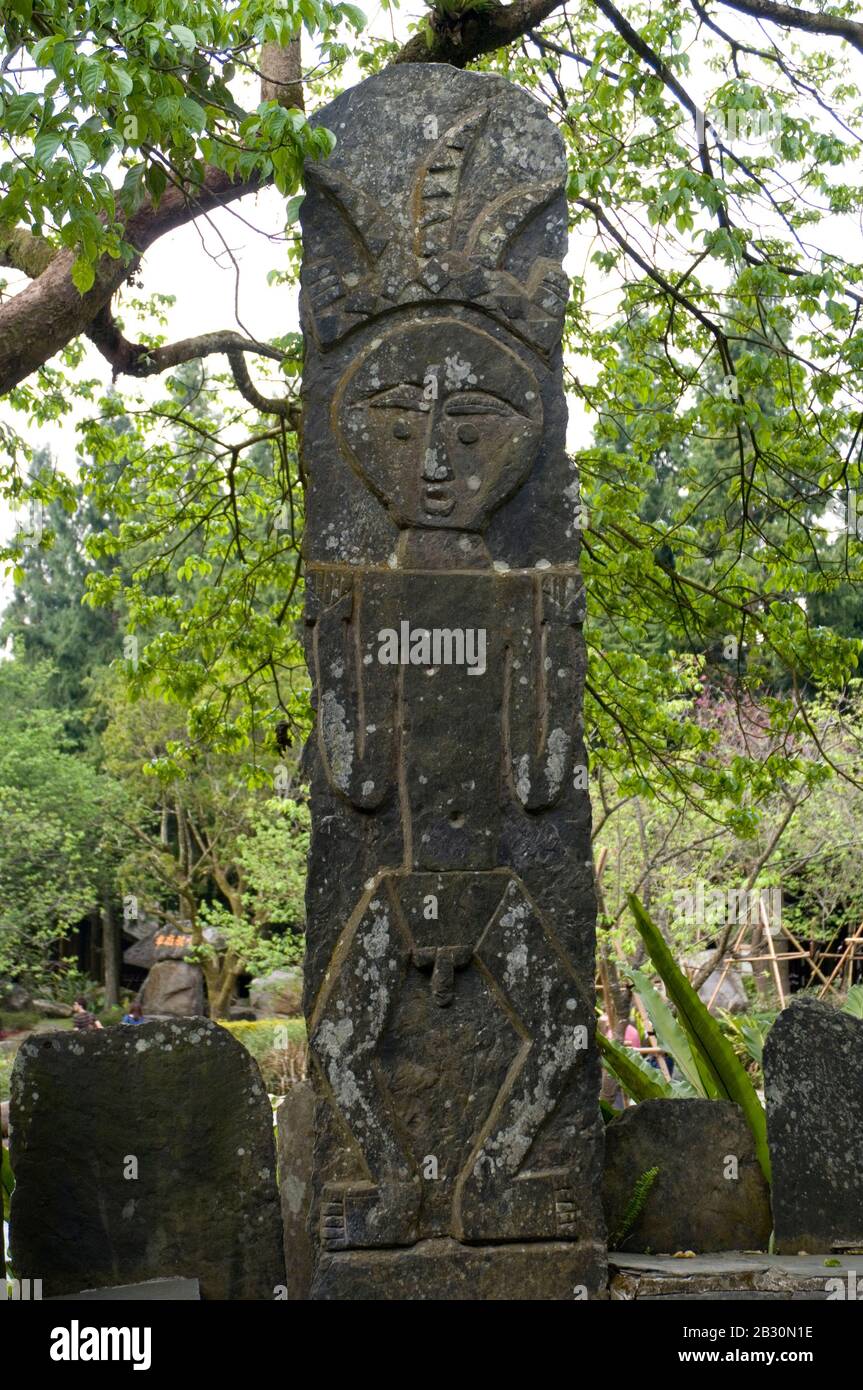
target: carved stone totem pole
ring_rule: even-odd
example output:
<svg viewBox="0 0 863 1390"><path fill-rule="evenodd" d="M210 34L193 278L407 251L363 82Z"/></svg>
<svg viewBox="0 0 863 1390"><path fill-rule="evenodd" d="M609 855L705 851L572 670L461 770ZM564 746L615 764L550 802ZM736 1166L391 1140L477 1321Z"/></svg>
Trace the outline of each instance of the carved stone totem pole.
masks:
<svg viewBox="0 0 863 1390"><path fill-rule="evenodd" d="M534 99L502 78L433 65L392 67L333 101L317 119L338 137L333 156L309 167L303 208L304 462L307 478L307 656L313 676L316 730L308 750L313 831L307 898L306 1010L317 1099L313 1217L318 1263L311 1297L329 1299L574 1298L598 1296L604 1283L598 1064L594 1048L594 896L581 713L583 588L578 569L579 482L566 453L560 340L566 305L566 164L561 139Z"/></svg>

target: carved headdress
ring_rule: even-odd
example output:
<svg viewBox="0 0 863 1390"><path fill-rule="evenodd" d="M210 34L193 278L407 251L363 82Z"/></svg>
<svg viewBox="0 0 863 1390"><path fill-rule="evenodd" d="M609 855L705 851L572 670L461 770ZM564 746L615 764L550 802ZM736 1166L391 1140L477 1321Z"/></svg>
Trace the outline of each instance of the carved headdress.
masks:
<svg viewBox="0 0 863 1390"><path fill-rule="evenodd" d="M490 316L545 357L560 339L567 299L567 281L558 261L542 256L532 259L525 277L507 266L514 245L535 217L565 218L562 181L514 182L473 216L467 215L464 179L472 149L488 118L487 103L466 114L435 141L416 169L403 222L331 163L309 164L305 178L311 199L328 201L344 222L351 253L305 264L304 293L308 325L324 351L359 325L401 306L469 304Z"/></svg>

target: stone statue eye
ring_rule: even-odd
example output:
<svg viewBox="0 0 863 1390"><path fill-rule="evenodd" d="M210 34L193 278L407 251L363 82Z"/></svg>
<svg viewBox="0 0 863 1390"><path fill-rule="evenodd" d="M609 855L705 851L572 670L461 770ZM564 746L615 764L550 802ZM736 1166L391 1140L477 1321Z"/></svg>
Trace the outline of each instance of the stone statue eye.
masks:
<svg viewBox="0 0 863 1390"><path fill-rule="evenodd" d="M406 420L400 419L393 425L392 434L397 439L404 440L410 438L412 433L411 429Z"/></svg>
<svg viewBox="0 0 863 1390"><path fill-rule="evenodd" d="M521 414L516 408L506 401L489 393L478 391L460 392L449 397L445 408L448 416L487 416L508 417Z"/></svg>
<svg viewBox="0 0 863 1390"><path fill-rule="evenodd" d="M465 422L458 426L456 433L460 442L466 445L471 445L477 442L479 438L479 432L475 425Z"/></svg>
<svg viewBox="0 0 863 1390"><path fill-rule="evenodd" d="M410 383L406 383L384 389L357 403L373 409L397 409L401 411L416 411L428 413L431 404L424 399L422 388Z"/></svg>

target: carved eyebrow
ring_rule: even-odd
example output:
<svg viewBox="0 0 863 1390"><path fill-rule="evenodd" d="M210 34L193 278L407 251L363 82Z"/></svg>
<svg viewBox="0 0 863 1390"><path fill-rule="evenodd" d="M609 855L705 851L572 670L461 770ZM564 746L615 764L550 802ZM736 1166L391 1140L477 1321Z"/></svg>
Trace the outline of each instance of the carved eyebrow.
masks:
<svg viewBox="0 0 863 1390"><path fill-rule="evenodd" d="M367 396L361 401L355 403L355 407L366 406L372 408L397 408L427 412L430 408L430 403L421 397L417 399L416 393L421 393L423 389L421 385L413 383L401 383L394 386L385 388L371 396Z"/></svg>
<svg viewBox="0 0 863 1390"><path fill-rule="evenodd" d="M527 418L520 410L509 402L490 393L479 391L471 391L461 395L453 395L448 398L445 408L447 415L496 415L505 416L514 414Z"/></svg>

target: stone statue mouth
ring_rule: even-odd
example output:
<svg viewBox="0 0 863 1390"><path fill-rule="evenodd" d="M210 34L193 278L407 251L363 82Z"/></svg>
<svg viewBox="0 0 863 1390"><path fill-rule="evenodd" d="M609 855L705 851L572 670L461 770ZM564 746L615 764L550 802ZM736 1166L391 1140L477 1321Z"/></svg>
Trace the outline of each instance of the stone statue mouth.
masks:
<svg viewBox="0 0 863 1390"><path fill-rule="evenodd" d="M424 508L428 514L448 516L455 507L456 499L449 490L439 485L429 485L424 488Z"/></svg>

